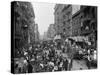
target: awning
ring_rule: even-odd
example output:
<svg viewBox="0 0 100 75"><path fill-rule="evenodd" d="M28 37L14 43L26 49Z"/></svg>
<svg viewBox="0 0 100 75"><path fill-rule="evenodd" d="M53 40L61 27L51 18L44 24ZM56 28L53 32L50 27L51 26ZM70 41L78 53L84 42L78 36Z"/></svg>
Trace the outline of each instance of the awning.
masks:
<svg viewBox="0 0 100 75"><path fill-rule="evenodd" d="M75 37L70 37L67 39L72 39L76 41L87 41L88 39L88 37L81 36L77 36Z"/></svg>
<svg viewBox="0 0 100 75"><path fill-rule="evenodd" d="M61 39L61 36L60 35L56 35L54 38L54 40L59 39Z"/></svg>

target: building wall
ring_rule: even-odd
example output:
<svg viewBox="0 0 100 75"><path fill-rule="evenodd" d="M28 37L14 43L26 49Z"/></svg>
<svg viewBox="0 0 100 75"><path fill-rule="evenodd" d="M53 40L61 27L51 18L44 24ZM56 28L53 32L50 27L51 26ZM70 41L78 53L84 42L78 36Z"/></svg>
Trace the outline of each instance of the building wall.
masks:
<svg viewBox="0 0 100 75"><path fill-rule="evenodd" d="M53 39L55 35L55 33L54 24L50 24L48 28L47 35L48 38Z"/></svg>
<svg viewBox="0 0 100 75"><path fill-rule="evenodd" d="M39 41L39 33L38 28L38 24L35 24L34 30L35 36L35 41Z"/></svg>
<svg viewBox="0 0 100 75"><path fill-rule="evenodd" d="M30 43L33 43L35 39L35 34L34 30L35 26L35 22L33 21L34 22L30 25L29 29L30 28L29 34L30 36ZM33 18L32 20L34 20Z"/></svg>
<svg viewBox="0 0 100 75"><path fill-rule="evenodd" d="M34 21L34 19L35 17L33 8L30 2L23 2L15 1L11 3L14 5L13 11L14 9L14 14L13 12L14 16L14 36L15 44L15 48L19 48L24 46L30 42L29 39L30 41L30 27ZM32 20L30 19L33 18Z"/></svg>
<svg viewBox="0 0 100 75"><path fill-rule="evenodd" d="M62 12L63 14L63 23L62 21L63 27L63 33L66 33L64 34L66 38L67 37L68 37L72 35L72 29L71 31L72 23L72 6L70 5L65 5L62 11L64 12Z"/></svg>
<svg viewBox="0 0 100 75"><path fill-rule="evenodd" d="M92 45L92 47L96 49L97 47L97 7L95 6L82 6L81 9L81 13L83 14L82 17L82 21L81 32L81 36L88 36L88 38Z"/></svg>
<svg viewBox="0 0 100 75"><path fill-rule="evenodd" d="M93 32L93 31L97 30L97 7L89 6L82 6L81 8L82 12L81 10L82 16L82 22L81 31L81 35L88 35L88 34Z"/></svg>
<svg viewBox="0 0 100 75"><path fill-rule="evenodd" d="M62 17L62 10L64 6L63 4L56 4L54 10L55 10L54 14L55 20L55 26L56 34L58 34L62 32L62 25L61 21Z"/></svg>
<svg viewBox="0 0 100 75"><path fill-rule="evenodd" d="M72 16L72 36L79 36L81 33L81 19L82 15L80 10L79 10L74 14Z"/></svg>
<svg viewBox="0 0 100 75"><path fill-rule="evenodd" d="M70 36L71 34L71 23L72 19L71 21L72 15L72 6L71 5L61 4L57 4L55 7L55 14L54 12L55 18L55 26L56 34L61 34L63 38L66 37Z"/></svg>

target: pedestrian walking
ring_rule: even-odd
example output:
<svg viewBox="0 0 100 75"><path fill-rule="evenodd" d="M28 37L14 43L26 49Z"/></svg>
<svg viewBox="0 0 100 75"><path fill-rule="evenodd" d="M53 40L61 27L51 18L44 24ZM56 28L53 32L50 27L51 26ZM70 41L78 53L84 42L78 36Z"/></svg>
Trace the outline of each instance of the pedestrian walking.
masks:
<svg viewBox="0 0 100 75"><path fill-rule="evenodd" d="M28 63L28 67L27 65L28 71L28 73L32 73L33 69L32 65L29 61Z"/></svg>

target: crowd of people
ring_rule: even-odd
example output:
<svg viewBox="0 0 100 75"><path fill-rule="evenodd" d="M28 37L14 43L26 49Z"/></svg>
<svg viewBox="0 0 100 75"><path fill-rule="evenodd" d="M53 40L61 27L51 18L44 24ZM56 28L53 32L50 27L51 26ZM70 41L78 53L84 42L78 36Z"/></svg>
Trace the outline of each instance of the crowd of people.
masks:
<svg viewBox="0 0 100 75"><path fill-rule="evenodd" d="M79 49L77 49L77 44L76 46L75 42L70 42L72 41L66 42L58 42L51 40L52 41L47 41L37 42L33 44L31 44L26 47L20 48L21 49L16 49L15 54L16 58L14 60L14 72L17 73L26 73L41 72L46 72L61 71L66 71L71 70L72 66L72 64L74 57L77 52L79 52Z"/></svg>

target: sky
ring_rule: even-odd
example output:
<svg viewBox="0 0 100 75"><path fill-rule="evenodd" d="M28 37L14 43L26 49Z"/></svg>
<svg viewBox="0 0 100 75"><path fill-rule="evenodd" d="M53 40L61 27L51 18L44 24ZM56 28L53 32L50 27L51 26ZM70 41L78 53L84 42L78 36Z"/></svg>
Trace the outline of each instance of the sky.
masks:
<svg viewBox="0 0 100 75"><path fill-rule="evenodd" d="M45 31L46 32L48 29L49 25L54 23L54 8L55 4L48 3L44 3L40 2L42 3L37 2L39 3L33 2L32 3L35 14L35 23L39 24L38 25L38 28L40 35L43 35Z"/></svg>

